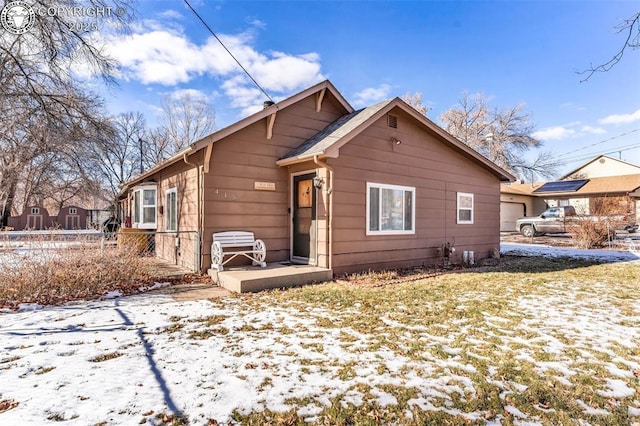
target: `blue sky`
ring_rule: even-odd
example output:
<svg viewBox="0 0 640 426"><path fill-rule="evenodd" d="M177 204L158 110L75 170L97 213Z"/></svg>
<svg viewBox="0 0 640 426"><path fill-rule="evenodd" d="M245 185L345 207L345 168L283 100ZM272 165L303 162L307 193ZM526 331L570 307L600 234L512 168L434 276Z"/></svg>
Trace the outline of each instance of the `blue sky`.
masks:
<svg viewBox="0 0 640 426"><path fill-rule="evenodd" d="M524 102L536 125L536 136L544 141L544 148L566 160L560 172L572 170L592 155L620 150L611 156L640 164L640 85L640 51L627 51L621 62L608 72L595 74L585 83L577 72L606 61L621 48L625 35L615 33L616 24L640 11L640 5L633 1L439 1L214 1L192 0L192 5L274 99L279 100L328 77L355 108L409 92L422 92L424 103L433 109L427 115L437 122L440 114L455 104L463 91L482 92L491 97L493 107L505 107ZM189 90L208 98L216 110L216 128L221 128L260 108L265 97L249 80L181 0L141 1L138 5L138 23L128 37L109 40L110 52L122 62L119 88L108 93L107 100L111 112L142 111L150 122L154 121L163 96L178 91Z"/></svg>

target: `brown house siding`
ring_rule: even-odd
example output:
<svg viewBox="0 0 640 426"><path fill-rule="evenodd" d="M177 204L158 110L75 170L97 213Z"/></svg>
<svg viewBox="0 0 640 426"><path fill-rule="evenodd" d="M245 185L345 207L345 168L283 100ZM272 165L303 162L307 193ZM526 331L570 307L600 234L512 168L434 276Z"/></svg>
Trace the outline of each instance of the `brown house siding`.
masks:
<svg viewBox="0 0 640 426"><path fill-rule="evenodd" d="M197 200L198 194L197 178L198 174L198 169L181 161L170 166L153 175L152 180L157 183L157 233L155 237L155 250L156 256L177 265L193 268L197 252L194 248L198 241L198 204ZM177 233L166 232L167 205L166 200L166 191L175 187L177 191ZM198 164L198 159L202 157L202 152L190 157L189 161Z"/></svg>
<svg viewBox="0 0 640 426"><path fill-rule="evenodd" d="M266 138L267 127L266 120L259 121L215 143L213 147L209 173L204 175L204 203L205 219L203 245L205 269L210 265L210 249L213 233L230 230L244 230L254 232L255 236L265 241L267 248L267 262L288 260L290 249L290 170L276 165L276 160L298 146L344 114L344 108L331 96L327 95L319 113L315 108L315 95L277 112L271 140ZM254 182L275 182L276 191L254 190ZM312 169L317 168L312 162Z"/></svg>
<svg viewBox="0 0 640 426"><path fill-rule="evenodd" d="M333 268L336 273L373 269L413 266L440 261L436 249L449 241L456 247L459 255L463 250L473 250L477 259L485 258L492 249L499 247L499 179L483 168L450 148L411 122L400 112L398 116L398 129L387 128L387 119L384 117L341 148L339 157L328 162L335 170L333 236ZM366 182L416 187L416 213L415 235L366 235ZM474 193L474 224L456 224L456 192ZM400 145L391 143L391 135L402 141Z"/></svg>

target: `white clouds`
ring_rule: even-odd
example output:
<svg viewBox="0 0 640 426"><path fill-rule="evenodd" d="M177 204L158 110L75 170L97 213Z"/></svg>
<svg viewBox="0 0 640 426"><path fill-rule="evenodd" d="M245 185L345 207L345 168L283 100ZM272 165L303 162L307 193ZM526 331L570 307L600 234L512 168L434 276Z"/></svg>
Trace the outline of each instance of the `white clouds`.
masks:
<svg viewBox="0 0 640 426"><path fill-rule="evenodd" d="M169 9L162 12L157 15L163 18L170 19L183 19L184 17L181 13L175 10L173 10Z"/></svg>
<svg viewBox="0 0 640 426"><path fill-rule="evenodd" d="M580 121L576 121L556 126L549 127L533 133L532 136L537 139L545 141L554 140L565 140L571 138L580 137L590 135L604 134L608 132L601 127L596 127L588 125L583 125Z"/></svg>
<svg viewBox="0 0 640 426"><path fill-rule="evenodd" d="M588 125L584 125L580 130L585 133L594 134L604 134L608 132L604 129L600 127L593 127Z"/></svg>
<svg viewBox="0 0 640 426"><path fill-rule="evenodd" d="M242 70L214 37L210 37L202 44L192 43L179 26L168 27L155 21L146 21L127 36L114 37L108 41L109 53L121 63L121 77L128 80L137 80L145 84L156 84L171 86L188 83L199 77L206 76L221 79L224 94L231 99L232 106L243 109L245 113L260 108L265 97L244 74ZM314 52L296 55L283 52L258 52L253 45L253 36L251 32L232 35L219 35L221 40L258 82L273 96L284 94L309 86L325 79L321 71L320 56ZM178 18L176 14L171 11L166 11L169 18Z"/></svg>
<svg viewBox="0 0 640 426"><path fill-rule="evenodd" d="M388 84L382 84L376 87L367 88L355 94L353 98L353 105L357 107L365 106L388 98L390 91L391 93L392 86Z"/></svg>
<svg viewBox="0 0 640 426"><path fill-rule="evenodd" d="M538 131L533 133L532 136L537 139L545 141L548 140L562 140L575 135L576 131L570 128L561 126L555 126Z"/></svg>
<svg viewBox="0 0 640 426"><path fill-rule="evenodd" d="M599 120L599 124L625 124L632 123L636 121L640 121L640 108L634 112L626 114L617 114L610 115Z"/></svg>
<svg viewBox="0 0 640 426"><path fill-rule="evenodd" d="M176 100L186 97L189 97L193 99L201 99L207 101L211 98L207 94L199 90L190 88L188 89L179 89L175 90L168 95L169 98Z"/></svg>
<svg viewBox="0 0 640 426"><path fill-rule="evenodd" d="M551 127L545 128L532 134L536 139L544 140L562 140L586 136L601 135L608 133L606 126L610 125L629 124L640 120L640 109L634 112L623 114L615 114L609 115L596 121L600 124L605 126L594 126L582 123L578 121Z"/></svg>

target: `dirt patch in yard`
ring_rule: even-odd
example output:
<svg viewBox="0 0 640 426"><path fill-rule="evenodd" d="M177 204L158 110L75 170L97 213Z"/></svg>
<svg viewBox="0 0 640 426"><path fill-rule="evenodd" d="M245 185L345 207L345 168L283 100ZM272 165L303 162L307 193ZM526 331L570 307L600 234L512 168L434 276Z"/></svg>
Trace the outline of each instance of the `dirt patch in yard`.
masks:
<svg viewBox="0 0 640 426"><path fill-rule="evenodd" d="M547 245L557 247L576 247L572 237L570 234L545 235L533 237L534 238L525 237L520 234L512 233L514 234L502 234L500 238L501 242L533 244Z"/></svg>

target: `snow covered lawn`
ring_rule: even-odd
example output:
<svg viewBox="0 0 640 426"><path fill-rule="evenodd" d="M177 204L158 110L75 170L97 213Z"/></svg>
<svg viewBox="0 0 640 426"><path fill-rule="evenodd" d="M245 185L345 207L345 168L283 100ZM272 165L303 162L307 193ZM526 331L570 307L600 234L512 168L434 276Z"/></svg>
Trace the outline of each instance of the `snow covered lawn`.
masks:
<svg viewBox="0 0 640 426"><path fill-rule="evenodd" d="M586 261L538 258L510 262L503 271L456 273L417 282L374 288L329 284L207 301L177 303L162 295L143 295L0 315L0 424L45 424L68 420L70 424L220 424L244 422L282 424L301 422L375 424L467 424L637 424L640 420L640 266L636 261L594 265Z"/></svg>

